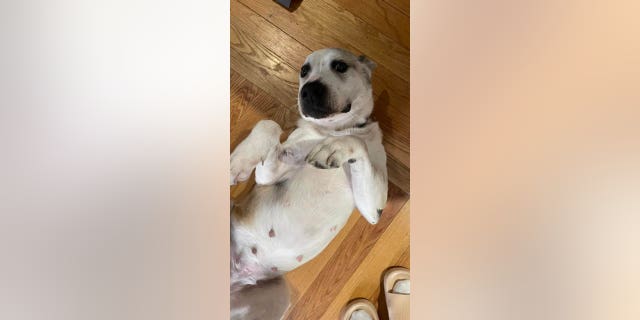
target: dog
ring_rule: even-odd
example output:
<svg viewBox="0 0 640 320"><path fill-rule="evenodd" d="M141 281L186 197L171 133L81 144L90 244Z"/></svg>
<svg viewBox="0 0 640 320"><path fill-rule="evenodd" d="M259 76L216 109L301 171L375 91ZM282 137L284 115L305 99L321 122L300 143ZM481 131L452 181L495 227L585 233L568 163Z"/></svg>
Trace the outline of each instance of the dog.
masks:
<svg viewBox="0 0 640 320"><path fill-rule="evenodd" d="M298 108L300 115L296 128L282 144L279 139L283 131L275 121L262 120L256 124L249 134L232 152L230 162L230 185L247 180L255 169L256 185L246 197L231 206L231 298L233 319L280 319L289 304L287 287L281 278L283 274L300 266L317 256L332 240L344 226L355 207L370 224L378 223L387 201L388 183L385 150L382 143L382 133L378 123L370 119L374 103L370 76L377 65L365 56L357 56L343 49L329 48L312 52L306 59L299 73Z"/></svg>

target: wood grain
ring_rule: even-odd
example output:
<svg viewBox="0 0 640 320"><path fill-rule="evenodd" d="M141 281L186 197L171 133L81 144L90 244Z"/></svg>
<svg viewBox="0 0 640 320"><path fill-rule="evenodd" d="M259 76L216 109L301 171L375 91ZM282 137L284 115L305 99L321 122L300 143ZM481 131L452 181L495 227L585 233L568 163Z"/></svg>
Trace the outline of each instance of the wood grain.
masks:
<svg viewBox="0 0 640 320"><path fill-rule="evenodd" d="M298 117L297 111L291 111L270 95L238 73L232 70L231 75L231 120L230 124L231 128L230 142L232 151L239 142L246 137L258 121L264 119L270 119L275 121L282 127L284 131L288 131L294 128Z"/></svg>
<svg viewBox="0 0 640 320"><path fill-rule="evenodd" d="M295 12L284 10L276 3L268 1L239 0L245 5L309 48L314 49L329 47L341 47L356 52L367 52L369 56L379 64L384 66L405 81L409 81L409 50L386 36L370 25L332 1L314 0L305 0Z"/></svg>
<svg viewBox="0 0 640 320"><path fill-rule="evenodd" d="M235 70L246 78L248 78L258 86L269 93L284 105L292 109L297 102L297 94L298 72L288 65L278 56L273 53L267 48L259 43L252 37L248 36L247 32L241 29L238 29L231 23L231 62Z"/></svg>
<svg viewBox="0 0 640 320"><path fill-rule="evenodd" d="M249 30L254 38L264 45L269 45L271 50L284 61L297 70L301 67L306 57L312 50L302 44L248 7L237 0L231 0L231 10L233 17L231 20L232 25L235 25L238 29Z"/></svg>
<svg viewBox="0 0 640 320"><path fill-rule="evenodd" d="M363 1L343 0L334 0L336 3L364 21L373 26L385 35L397 42L404 47L408 49L410 46L409 17L401 11L382 0Z"/></svg>
<svg viewBox="0 0 640 320"><path fill-rule="evenodd" d="M391 6L397 9L407 16L410 16L410 0L382 0Z"/></svg>
<svg viewBox="0 0 640 320"><path fill-rule="evenodd" d="M387 162L388 176L389 182L399 187L400 189L409 194L410 192L410 175L409 168L407 167L390 155L389 154L387 158Z"/></svg>

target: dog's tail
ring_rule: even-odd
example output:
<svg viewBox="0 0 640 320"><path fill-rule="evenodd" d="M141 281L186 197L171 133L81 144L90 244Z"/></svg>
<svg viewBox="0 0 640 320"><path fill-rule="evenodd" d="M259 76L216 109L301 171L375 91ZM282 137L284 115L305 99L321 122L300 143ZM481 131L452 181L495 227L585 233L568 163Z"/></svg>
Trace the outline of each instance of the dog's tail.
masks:
<svg viewBox="0 0 640 320"><path fill-rule="evenodd" d="M247 285L231 291L231 320L281 320L290 305L290 291L284 277L280 276L272 279L259 281L254 285Z"/></svg>

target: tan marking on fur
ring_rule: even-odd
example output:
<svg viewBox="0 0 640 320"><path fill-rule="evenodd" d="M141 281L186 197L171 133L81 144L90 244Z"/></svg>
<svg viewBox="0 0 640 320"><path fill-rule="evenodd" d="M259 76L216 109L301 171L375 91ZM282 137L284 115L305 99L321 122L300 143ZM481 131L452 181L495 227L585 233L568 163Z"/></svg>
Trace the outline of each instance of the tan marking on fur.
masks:
<svg viewBox="0 0 640 320"><path fill-rule="evenodd" d="M237 223L247 225L253 225L255 214L257 204L262 203L268 200L272 193L270 187L272 186L254 186L251 192L242 197L234 207L232 211L232 215Z"/></svg>
<svg viewBox="0 0 640 320"><path fill-rule="evenodd" d="M243 224L252 224L255 217L251 210L247 210L239 205L237 205L233 208L231 213L236 223Z"/></svg>

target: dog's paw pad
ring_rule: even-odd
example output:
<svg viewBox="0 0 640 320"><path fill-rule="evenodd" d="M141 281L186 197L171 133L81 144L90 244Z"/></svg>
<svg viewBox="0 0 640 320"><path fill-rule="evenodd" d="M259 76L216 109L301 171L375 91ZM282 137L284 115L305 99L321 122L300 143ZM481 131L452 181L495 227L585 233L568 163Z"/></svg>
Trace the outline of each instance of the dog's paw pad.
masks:
<svg viewBox="0 0 640 320"><path fill-rule="evenodd" d="M296 258L297 261L300 262L302 261L303 257L303 255L298 255Z"/></svg>

